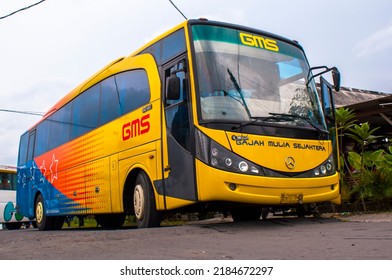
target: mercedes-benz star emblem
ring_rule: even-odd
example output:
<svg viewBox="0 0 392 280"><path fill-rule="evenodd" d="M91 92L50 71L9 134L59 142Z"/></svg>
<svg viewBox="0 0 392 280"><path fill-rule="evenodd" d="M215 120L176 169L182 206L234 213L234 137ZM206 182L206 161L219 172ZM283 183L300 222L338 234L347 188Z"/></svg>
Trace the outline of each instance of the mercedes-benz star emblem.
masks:
<svg viewBox="0 0 392 280"><path fill-rule="evenodd" d="M291 170L295 168L295 161L293 157L289 156L285 158L285 164L287 168Z"/></svg>

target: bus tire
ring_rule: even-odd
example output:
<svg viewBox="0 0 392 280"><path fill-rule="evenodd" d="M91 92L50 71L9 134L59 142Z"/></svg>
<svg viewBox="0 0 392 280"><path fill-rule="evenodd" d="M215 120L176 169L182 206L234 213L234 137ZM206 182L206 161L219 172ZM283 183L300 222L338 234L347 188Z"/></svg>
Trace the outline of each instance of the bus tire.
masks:
<svg viewBox="0 0 392 280"><path fill-rule="evenodd" d="M145 172L141 171L137 176L135 181L133 199L134 210L138 228L145 228L156 227L160 226L161 219L161 215L156 209L155 199L153 190L149 178Z"/></svg>
<svg viewBox="0 0 392 280"><path fill-rule="evenodd" d="M55 227L56 217L47 216L45 213L45 209L44 202L43 198L41 194L39 194L36 201L35 206L35 215L36 219L37 227L40 230L51 230L55 229Z"/></svg>

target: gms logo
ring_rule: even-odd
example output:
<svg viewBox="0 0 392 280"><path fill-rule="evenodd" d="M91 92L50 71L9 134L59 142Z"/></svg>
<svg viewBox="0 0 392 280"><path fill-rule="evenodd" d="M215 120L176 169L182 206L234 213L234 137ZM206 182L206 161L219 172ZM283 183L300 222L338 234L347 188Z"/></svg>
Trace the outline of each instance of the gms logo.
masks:
<svg viewBox="0 0 392 280"><path fill-rule="evenodd" d="M274 40L260 36L258 36L241 32L240 35L241 42L245 45L255 47L272 51L276 52L280 51L276 40Z"/></svg>
<svg viewBox="0 0 392 280"><path fill-rule="evenodd" d="M123 141L125 141L138 136L146 133L149 132L150 128L150 122L147 120L150 118L150 114L145 115L140 119L136 119L123 125L122 130L122 137Z"/></svg>

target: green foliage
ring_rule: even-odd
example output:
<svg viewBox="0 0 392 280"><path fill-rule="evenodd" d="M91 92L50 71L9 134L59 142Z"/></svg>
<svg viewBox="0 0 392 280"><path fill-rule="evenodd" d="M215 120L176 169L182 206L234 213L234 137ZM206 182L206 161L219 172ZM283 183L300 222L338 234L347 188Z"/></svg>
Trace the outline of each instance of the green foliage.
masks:
<svg viewBox="0 0 392 280"><path fill-rule="evenodd" d="M370 152L363 152L362 155L355 152L349 152L349 155L348 160L350 164L353 168L357 170L368 169L380 168L381 166L384 167L386 163L385 162L385 156L384 158L385 152L382 150L376 150L378 151Z"/></svg>
<svg viewBox="0 0 392 280"><path fill-rule="evenodd" d="M391 172L392 170L392 146L389 146L388 149L389 153L385 153L385 160L384 158L385 162L385 168L388 168Z"/></svg>
<svg viewBox="0 0 392 280"><path fill-rule="evenodd" d="M347 133L348 136L357 142L360 146L362 151L366 145L370 144L376 141L381 136L374 136L373 133L379 128L370 129L370 126L368 122L366 122L359 125L357 124L353 124L353 126L348 128L348 130L352 133Z"/></svg>
<svg viewBox="0 0 392 280"><path fill-rule="evenodd" d="M381 202L392 198L392 147L389 147L389 152L385 152L384 150L379 150L372 152L364 152L362 155L351 151L348 158L350 165L358 171L355 176L358 182L353 188L352 193L358 195L362 199L374 199Z"/></svg>
<svg viewBox="0 0 392 280"><path fill-rule="evenodd" d="M370 130L370 126L368 122L366 122L359 125L355 124L351 127L347 129L352 133L347 133L347 135L358 143L360 147L361 151L361 166L358 170L363 170L366 164L370 164L366 161L370 160L370 156L366 154L365 149L365 147L369 144L374 143L377 139L381 137L382 136L374 136L373 133L379 128L371 129Z"/></svg>
<svg viewBox="0 0 392 280"><path fill-rule="evenodd" d="M350 192L349 187L345 184L346 173L346 169L349 173L348 167L346 161L346 156L344 153L344 137L347 130L353 126L356 121L356 117L355 113L351 110L346 108L341 107L335 110L336 128L338 136L339 154L339 161L340 171L339 169L340 177L340 183L344 193L346 194Z"/></svg>
<svg viewBox="0 0 392 280"><path fill-rule="evenodd" d="M362 166L362 156L359 154L355 152L349 152L348 161L351 167L352 167L356 170L361 170Z"/></svg>
<svg viewBox="0 0 392 280"><path fill-rule="evenodd" d="M356 117L355 113L351 110L346 108L341 107L335 110L335 117L337 126L338 134L343 135L345 131L353 125L356 121L355 117Z"/></svg>
<svg viewBox="0 0 392 280"><path fill-rule="evenodd" d="M360 124L356 124L355 113L351 110L343 108L339 108L335 112L341 151L343 146L342 142L343 136L347 136L355 141L359 147L360 152L349 152L348 157L348 164L355 170L353 176L355 180L355 184L350 192L351 195L356 195L362 202L366 199L373 199L380 202L392 199L392 146L388 148L387 152L383 150L371 151L366 151L366 146L374 142L382 136L374 136L378 128L371 129L370 124L367 122ZM344 161L344 154L341 152L340 155L343 163Z"/></svg>

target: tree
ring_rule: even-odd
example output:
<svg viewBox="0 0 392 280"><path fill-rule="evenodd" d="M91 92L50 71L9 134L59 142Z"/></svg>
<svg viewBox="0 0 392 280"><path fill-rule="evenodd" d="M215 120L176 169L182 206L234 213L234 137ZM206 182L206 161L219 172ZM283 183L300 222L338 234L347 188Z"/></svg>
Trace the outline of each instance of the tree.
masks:
<svg viewBox="0 0 392 280"><path fill-rule="evenodd" d="M377 139L381 137L382 136L376 136L372 134L379 128L370 129L370 126L368 122L365 122L360 125L356 124L353 124L353 126L348 128L348 130L352 133L347 133L348 137L349 137L354 140L359 144L360 148L360 154L363 155L366 146L370 144L375 142ZM364 166L363 167L364 162L362 160L361 169L362 170Z"/></svg>
<svg viewBox="0 0 392 280"><path fill-rule="evenodd" d="M346 131L353 126L356 121L356 116L353 110L346 108L341 107L335 110L335 117L338 137L339 149L340 171L340 176L342 189L346 190L347 186L345 182L345 177L347 173L353 179L354 183L356 183L354 178L349 167L349 165L346 159L346 155L344 152L344 136L346 136ZM347 192L342 193L348 193L351 191L347 189Z"/></svg>
<svg viewBox="0 0 392 280"><path fill-rule="evenodd" d="M359 197L362 203L364 211L366 211L365 199L372 198L379 202L392 197L392 148L389 147L390 154L387 154L383 149L371 152L366 150L366 146L376 141L380 136L372 135L378 128L371 129L369 123L366 122L359 125L355 124L347 129L352 133L347 133L347 135L358 143L360 149L360 153L350 151L348 159L352 167L357 170L357 182L352 190L352 194L357 194Z"/></svg>

